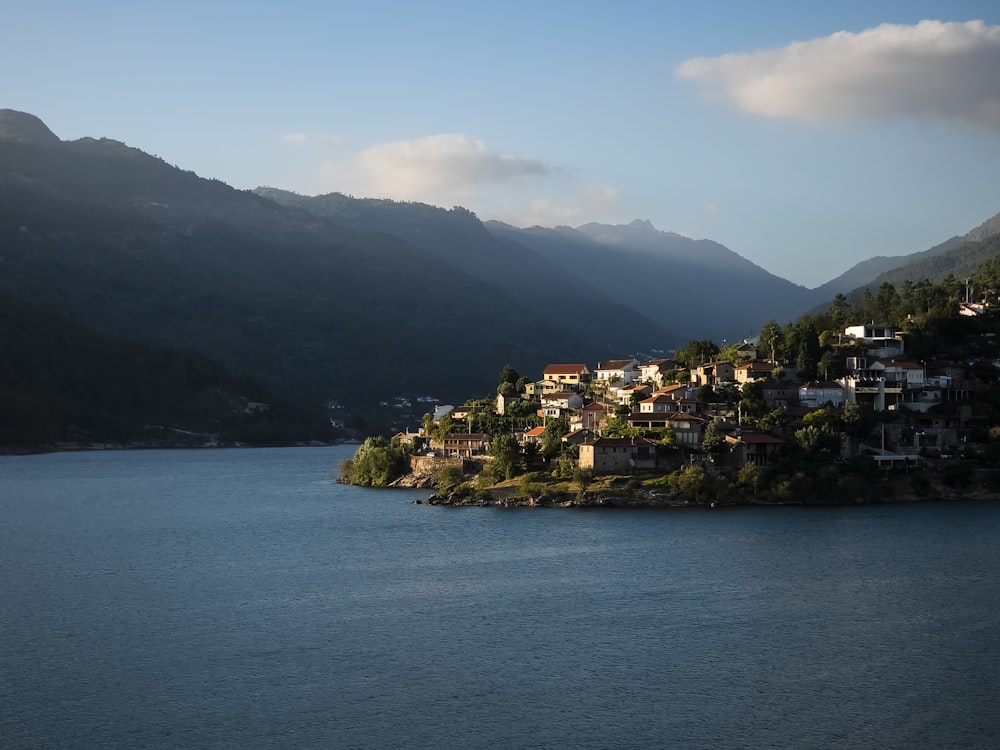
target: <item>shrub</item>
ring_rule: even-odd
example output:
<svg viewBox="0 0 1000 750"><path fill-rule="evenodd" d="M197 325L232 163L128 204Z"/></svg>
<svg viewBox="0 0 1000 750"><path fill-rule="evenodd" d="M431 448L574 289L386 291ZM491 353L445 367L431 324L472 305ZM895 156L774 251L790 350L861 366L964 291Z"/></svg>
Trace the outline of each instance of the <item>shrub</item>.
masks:
<svg viewBox="0 0 1000 750"><path fill-rule="evenodd" d="M462 470L459 466L453 464L449 464L440 467L437 471L437 479L439 488L444 491L454 487L460 483L463 477Z"/></svg>

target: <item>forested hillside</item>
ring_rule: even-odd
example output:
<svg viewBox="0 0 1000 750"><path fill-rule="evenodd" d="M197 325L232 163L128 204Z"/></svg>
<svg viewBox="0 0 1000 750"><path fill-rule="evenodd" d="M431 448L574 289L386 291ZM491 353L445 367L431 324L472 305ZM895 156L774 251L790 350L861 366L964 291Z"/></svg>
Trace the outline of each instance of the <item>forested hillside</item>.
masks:
<svg viewBox="0 0 1000 750"><path fill-rule="evenodd" d="M222 364L190 351L167 350L127 341L105 337L57 315L38 311L0 294L0 450L35 450L70 444L109 444L128 445L283 444L314 439L329 439L333 434L322 415L312 415L282 402L249 379L233 377Z"/></svg>

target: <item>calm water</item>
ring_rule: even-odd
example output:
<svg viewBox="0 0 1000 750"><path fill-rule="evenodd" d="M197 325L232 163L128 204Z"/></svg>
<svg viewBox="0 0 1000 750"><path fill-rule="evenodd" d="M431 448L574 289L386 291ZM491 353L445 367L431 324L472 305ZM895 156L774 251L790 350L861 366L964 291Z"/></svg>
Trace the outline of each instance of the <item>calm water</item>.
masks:
<svg viewBox="0 0 1000 750"><path fill-rule="evenodd" d="M721 511L602 511L451 509L408 504L419 492L365 491L330 483L330 473L352 449L113 452L0 458L0 747L11 748L1000 748L1000 504L969 503L822 509L745 509Z"/></svg>

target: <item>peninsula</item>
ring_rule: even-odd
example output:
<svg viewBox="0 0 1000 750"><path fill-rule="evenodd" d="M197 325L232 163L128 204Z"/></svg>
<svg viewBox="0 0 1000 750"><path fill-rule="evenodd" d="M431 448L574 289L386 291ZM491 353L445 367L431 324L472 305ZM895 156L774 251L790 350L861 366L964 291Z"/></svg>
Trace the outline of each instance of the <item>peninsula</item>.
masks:
<svg viewBox="0 0 1000 750"><path fill-rule="evenodd" d="M898 293L890 283L852 303L839 294L828 310L782 326L772 320L763 325L759 335L736 343L693 340L666 356L629 356L596 364L558 363L548 365L537 379L523 376L508 364L500 373L495 395L434 408L417 429L365 440L352 460L341 463L341 481L370 486L405 486L437 490L427 504L551 507L644 507L747 504L857 503L1000 496L1000 360L995 289L1000 289L1000 260L994 259L979 270L982 293L975 303L962 301L954 283L907 285ZM900 322L856 324L866 318Z"/></svg>

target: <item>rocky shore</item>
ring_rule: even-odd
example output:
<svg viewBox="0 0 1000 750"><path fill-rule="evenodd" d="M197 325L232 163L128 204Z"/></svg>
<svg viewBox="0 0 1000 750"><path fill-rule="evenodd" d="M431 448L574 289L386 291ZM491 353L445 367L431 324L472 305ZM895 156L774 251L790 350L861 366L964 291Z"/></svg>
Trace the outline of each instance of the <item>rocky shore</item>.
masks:
<svg viewBox="0 0 1000 750"><path fill-rule="evenodd" d="M537 495L525 496L494 491L474 494L450 492L434 494L427 498L411 500L412 504L454 507L536 508L676 508L704 508L747 507L867 505L939 501L1000 500L1000 494L979 489L963 491L957 491L936 483L918 494L907 480L887 482L883 492L864 495L830 497L802 496L784 498L768 493L737 493L724 498L699 499L671 493L666 490L640 489L629 492L544 492Z"/></svg>

